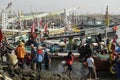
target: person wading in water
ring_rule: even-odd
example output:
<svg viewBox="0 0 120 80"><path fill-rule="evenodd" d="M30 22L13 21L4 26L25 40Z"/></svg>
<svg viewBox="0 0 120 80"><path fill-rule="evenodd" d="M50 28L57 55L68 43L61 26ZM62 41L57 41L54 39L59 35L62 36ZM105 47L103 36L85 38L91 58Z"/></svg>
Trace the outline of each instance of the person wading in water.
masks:
<svg viewBox="0 0 120 80"><path fill-rule="evenodd" d="M74 60L74 54L73 56L72 52L68 52L68 54L65 59L66 59L66 64L64 66L64 71L65 73L68 69L69 73L69 77L70 76L73 70L72 67Z"/></svg>

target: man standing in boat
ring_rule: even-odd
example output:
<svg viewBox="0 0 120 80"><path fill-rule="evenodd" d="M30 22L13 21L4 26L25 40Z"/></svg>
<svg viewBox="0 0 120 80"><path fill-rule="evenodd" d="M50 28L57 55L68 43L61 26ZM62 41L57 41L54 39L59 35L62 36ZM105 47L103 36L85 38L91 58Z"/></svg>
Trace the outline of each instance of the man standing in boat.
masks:
<svg viewBox="0 0 120 80"><path fill-rule="evenodd" d="M118 41L117 43L118 35L116 34L113 39L112 42L113 44L114 42L116 46L119 46Z"/></svg>

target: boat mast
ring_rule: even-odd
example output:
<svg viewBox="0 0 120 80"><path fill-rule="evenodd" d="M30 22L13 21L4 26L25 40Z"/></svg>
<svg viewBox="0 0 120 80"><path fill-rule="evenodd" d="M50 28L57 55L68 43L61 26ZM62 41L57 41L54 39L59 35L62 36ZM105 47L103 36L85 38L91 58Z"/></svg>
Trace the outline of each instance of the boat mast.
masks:
<svg viewBox="0 0 120 80"><path fill-rule="evenodd" d="M8 15L5 9L1 11L3 12L1 14L2 18L2 29L5 29L3 30L7 29L8 23Z"/></svg>
<svg viewBox="0 0 120 80"><path fill-rule="evenodd" d="M105 32L106 36L105 34L106 40L108 38L107 31L108 33L109 27L109 21L110 23L109 18L108 9L108 5L106 8L105 21L105 26L106 26L105 30L106 28Z"/></svg>
<svg viewBox="0 0 120 80"><path fill-rule="evenodd" d="M21 30L20 34L22 37L22 29L23 31L22 24L22 19L21 21L22 17L21 19L22 15L22 12L20 11L18 11L18 14L19 22Z"/></svg>

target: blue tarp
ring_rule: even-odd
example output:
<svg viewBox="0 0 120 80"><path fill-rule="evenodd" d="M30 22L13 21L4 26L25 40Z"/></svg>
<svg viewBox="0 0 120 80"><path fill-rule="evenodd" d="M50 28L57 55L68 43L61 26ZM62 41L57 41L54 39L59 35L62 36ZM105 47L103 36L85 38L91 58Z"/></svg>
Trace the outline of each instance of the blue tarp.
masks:
<svg viewBox="0 0 120 80"><path fill-rule="evenodd" d="M120 52L120 47L117 47L116 50L116 52Z"/></svg>

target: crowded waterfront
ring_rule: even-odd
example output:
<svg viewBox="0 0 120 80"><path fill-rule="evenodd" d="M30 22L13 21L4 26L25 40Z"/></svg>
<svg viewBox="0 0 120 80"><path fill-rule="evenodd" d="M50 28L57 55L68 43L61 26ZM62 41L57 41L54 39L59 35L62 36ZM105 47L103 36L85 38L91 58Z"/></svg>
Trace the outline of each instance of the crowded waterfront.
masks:
<svg viewBox="0 0 120 80"><path fill-rule="evenodd" d="M35 13L31 12L30 14L23 14L22 11L18 11L18 15L16 16L15 14L11 14L11 8L13 4L11 1L10 3L8 3L7 7L1 10L0 25L0 79L3 80L119 80L120 78L120 35L119 37L120 29L120 20L119 15L110 15L109 12L109 6L105 6L105 11L103 15L85 15L75 14L74 11L80 8L76 7L68 9L60 10L61 11Z"/></svg>

